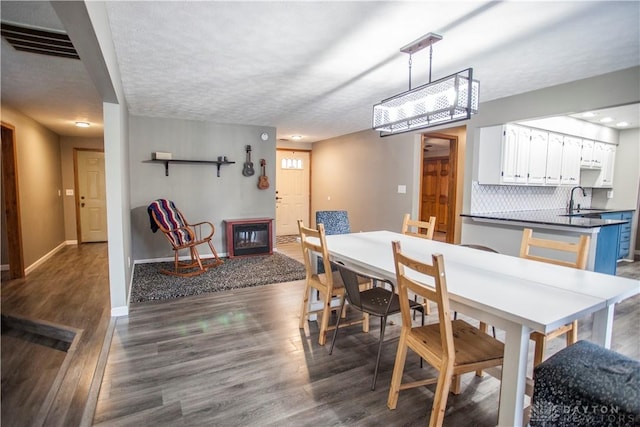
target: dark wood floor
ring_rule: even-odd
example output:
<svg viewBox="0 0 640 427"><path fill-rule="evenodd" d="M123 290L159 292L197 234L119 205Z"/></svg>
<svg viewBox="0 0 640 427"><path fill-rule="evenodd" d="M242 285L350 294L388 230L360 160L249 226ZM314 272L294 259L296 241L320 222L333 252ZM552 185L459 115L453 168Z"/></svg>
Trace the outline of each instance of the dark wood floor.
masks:
<svg viewBox="0 0 640 427"><path fill-rule="evenodd" d="M59 385L50 395L49 391L64 361L66 351L44 343L40 340L26 339L18 333L3 333L1 344L2 357L1 422L3 426L79 426L87 401L91 384L110 318L107 248L106 242L77 245L65 247L23 279L15 280L2 280L1 290L2 294L1 307L2 314L23 317L37 321L43 321L80 330L80 337Z"/></svg>
<svg viewBox="0 0 640 427"><path fill-rule="evenodd" d="M317 324L311 322L311 337L305 337L298 327L298 310L304 283L300 281L161 302L133 304L129 317L118 319L94 418L94 425L117 426L153 425L180 426L218 425L222 426L357 425L367 426L424 425L430 411L434 387L402 391L396 411L387 410L386 402L399 331L399 318L394 318L387 330L377 389L373 392L369 390L377 348L377 321L372 322L372 332L364 335L358 325L341 331L333 355L317 344ZM450 396L444 425L491 426L497 422L499 381L489 376L479 378L470 373L463 378L462 395ZM634 358L640 358L640 348L636 330L640 320L640 296L625 302L618 307L614 327L613 348ZM430 368L420 369L418 358L410 354L405 373L407 377L424 378L436 372ZM590 337L590 321L581 322L580 338ZM563 348L562 339L551 342L549 352Z"/></svg>
<svg viewBox="0 0 640 427"><path fill-rule="evenodd" d="M317 326L311 322L311 337L302 336L297 326L298 309L303 286L302 281L175 300L171 302L138 304L131 307L131 315L118 319L94 418L95 425L336 425L424 425L432 400L433 388L402 391L397 411L389 411L385 406L397 341L399 318L388 327L377 390L372 393L369 388L377 345L377 322L373 321L371 334L363 334L357 326L342 330L333 355L328 355L328 348L317 346ZM2 282L2 313L29 317L81 329L82 340L43 425L78 426L88 401L90 409L89 387L110 318L106 244L91 244L66 247L23 280ZM24 357L25 368L19 372L2 372L2 426L32 425L33 414L50 382L46 372L61 362L60 354L47 349L29 347L23 340L12 346L13 337L2 336L2 356ZM450 397L445 425L492 425L496 423L499 381L491 377L479 378L469 375L463 378L463 394ZM613 349L640 360L640 343L636 332L640 319L640 296L618 305L614 326ZM420 370L417 358L409 356L406 373L419 379L434 372L427 368ZM590 337L589 321L581 322L580 337ZM279 249L296 257L299 247L294 244ZM560 339L551 344L550 353L562 347ZM630 272L637 275L640 269L635 262Z"/></svg>

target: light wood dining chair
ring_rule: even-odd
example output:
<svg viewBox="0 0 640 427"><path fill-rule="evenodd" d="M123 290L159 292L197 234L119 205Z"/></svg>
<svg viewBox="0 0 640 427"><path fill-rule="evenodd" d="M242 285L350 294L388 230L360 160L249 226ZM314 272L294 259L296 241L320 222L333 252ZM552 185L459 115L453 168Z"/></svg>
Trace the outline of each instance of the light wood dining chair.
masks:
<svg viewBox="0 0 640 427"><path fill-rule="evenodd" d="M429 422L429 426L441 426L443 422L448 396L454 377L466 373L501 365L503 361L504 345L499 341L462 320L452 320L450 310L443 256L439 254L432 255L432 265L411 258L402 253L400 242L392 243L401 308L402 326L387 405L391 410L396 408L400 390L436 383L436 388ZM438 309L439 323L413 327L408 299L408 290L436 302ZM432 366L439 371L438 378L420 380L402 384L402 378L408 348L415 352ZM422 274L434 284L424 284L412 279L416 273Z"/></svg>
<svg viewBox="0 0 640 427"><path fill-rule="evenodd" d="M403 218L403 222L401 232L403 234L432 240L435 231L436 223L436 217L430 215L429 221L412 220L409 213L406 213ZM429 305L428 300L424 299L422 303L425 308L425 313L428 315L432 313ZM414 296L414 301L417 301L417 296ZM414 318L415 320L415 313Z"/></svg>
<svg viewBox="0 0 640 427"><path fill-rule="evenodd" d="M404 215L401 233L407 235L429 239L433 239L434 234L436 225L436 217L431 216L428 221L412 220L409 213Z"/></svg>
<svg viewBox="0 0 640 427"><path fill-rule="evenodd" d="M344 285L338 271L332 271L326 244L326 238L323 224L318 224L317 229L305 227L302 220L298 220L298 226L306 273L305 286L300 314L299 328L304 330L306 335L309 335L308 320L310 314L315 313L321 316L318 321L319 327L319 334L318 343L323 346L326 342L327 332L335 329L336 325L329 325L329 318L332 310L331 306L332 300L336 297L340 299L341 307L345 296ZM309 311L310 294L313 288L320 293L320 299L323 303L323 309L316 311ZM369 315L364 313L362 319L341 322L339 327L345 327L362 322L364 333L369 331ZM313 269L312 261L316 257L312 257L312 253L322 256L324 271L329 273L318 273Z"/></svg>
<svg viewBox="0 0 640 427"><path fill-rule="evenodd" d="M534 238L532 229L525 228L523 233L520 251L520 257L553 264L581 269L585 269L587 264L589 248L590 236L582 235L577 243L559 241L550 239ZM547 341L562 335L566 333L566 345L568 346L577 342L578 324L577 320L546 334L535 331L530 334L530 338L534 341L535 345L534 356L534 367L541 363L543 359ZM576 259L570 261L557 259L532 253L532 248L545 249L549 251L557 251L574 254Z"/></svg>

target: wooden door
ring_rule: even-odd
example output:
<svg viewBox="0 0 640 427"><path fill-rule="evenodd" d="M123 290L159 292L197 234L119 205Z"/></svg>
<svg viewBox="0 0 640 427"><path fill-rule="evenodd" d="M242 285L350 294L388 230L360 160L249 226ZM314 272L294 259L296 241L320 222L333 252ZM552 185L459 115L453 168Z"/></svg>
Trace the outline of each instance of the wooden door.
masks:
<svg viewBox="0 0 640 427"><path fill-rule="evenodd" d="M305 224L309 225L310 195L310 159L311 155L309 151L277 150L276 181L276 236L293 235L298 233L297 219L302 219Z"/></svg>
<svg viewBox="0 0 640 427"><path fill-rule="evenodd" d="M450 164L448 158L430 158L423 161L423 176L421 210L421 220L427 220L431 216L435 216L437 221L436 231L447 233L447 228L449 212L449 184Z"/></svg>
<svg viewBox="0 0 640 427"><path fill-rule="evenodd" d="M1 162L4 202L4 212L5 218L8 249L8 255L10 278L15 279L25 277L21 227L18 178L17 159L15 135L15 128L12 126L3 122L1 126Z"/></svg>
<svg viewBox="0 0 640 427"><path fill-rule="evenodd" d="M79 242L102 242L107 240L106 196L104 151L76 150L76 192L76 198L79 230L78 237Z"/></svg>

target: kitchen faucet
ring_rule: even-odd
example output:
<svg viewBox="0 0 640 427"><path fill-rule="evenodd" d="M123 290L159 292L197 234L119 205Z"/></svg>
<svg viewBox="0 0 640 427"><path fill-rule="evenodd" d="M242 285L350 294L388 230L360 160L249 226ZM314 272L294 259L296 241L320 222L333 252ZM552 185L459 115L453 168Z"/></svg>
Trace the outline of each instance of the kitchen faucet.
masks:
<svg viewBox="0 0 640 427"><path fill-rule="evenodd" d="M584 188L580 186L576 186L571 189L571 195L569 203L569 213L571 213L573 212L574 200L574 190L579 189L583 190L582 191L583 196L585 197L587 196L586 192Z"/></svg>

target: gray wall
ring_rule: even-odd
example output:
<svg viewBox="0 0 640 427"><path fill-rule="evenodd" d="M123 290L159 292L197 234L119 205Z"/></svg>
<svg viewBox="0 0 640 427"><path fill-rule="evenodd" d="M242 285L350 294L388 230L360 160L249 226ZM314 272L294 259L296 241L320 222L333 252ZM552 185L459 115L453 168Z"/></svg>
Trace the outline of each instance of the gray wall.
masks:
<svg viewBox="0 0 640 427"><path fill-rule="evenodd" d="M312 184L311 215L313 221L317 210L348 210L351 227L353 232L381 229L400 231L403 216L406 212L417 216L417 192L419 191L420 155L420 137L409 133L381 138L373 129L355 133L319 142L313 143L312 169L311 180ZM398 193L398 185L405 185L407 191L404 195Z"/></svg>
<svg viewBox="0 0 640 427"><path fill-rule="evenodd" d="M217 229L213 241L218 254L226 253L223 220L228 219L260 217L275 218L275 127L218 124L210 122L130 116L130 142L129 146L131 186L131 226L134 261L173 257L173 250L161 233L151 233L147 207L154 199L163 198L173 200L189 222L211 221ZM174 159L201 160L215 160L220 156L227 156L229 161L236 161L234 165L223 165L220 169L220 177L216 176L216 164L169 164L169 176L165 176L164 165L147 162L155 151L171 152ZM250 177L243 176L242 171L246 156L245 145L252 145L252 159L256 173ZM261 158L267 161L266 172L271 184L268 190L257 189ZM267 132L271 138L265 142L260 139L261 132ZM201 253L210 253L203 247Z"/></svg>
<svg viewBox="0 0 640 427"><path fill-rule="evenodd" d="M2 104L2 121L14 126L16 145L21 225L24 263L26 269L64 242L64 224L60 149L59 136L30 118L7 106Z"/></svg>

